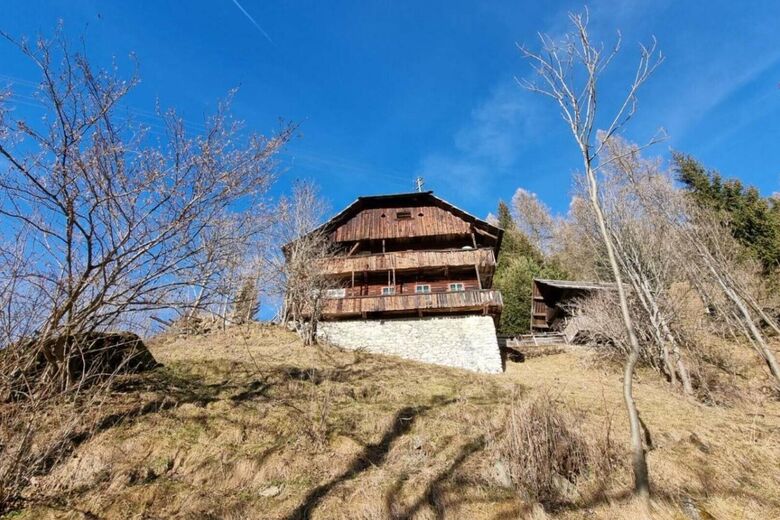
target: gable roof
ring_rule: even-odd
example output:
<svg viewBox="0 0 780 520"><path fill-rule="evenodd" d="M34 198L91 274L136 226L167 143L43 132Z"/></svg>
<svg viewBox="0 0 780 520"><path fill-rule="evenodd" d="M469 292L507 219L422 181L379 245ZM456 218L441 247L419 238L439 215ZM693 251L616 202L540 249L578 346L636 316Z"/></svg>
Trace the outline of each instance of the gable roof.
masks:
<svg viewBox="0 0 780 520"><path fill-rule="evenodd" d="M361 211L367 209L383 207L424 206L430 205L437 206L448 211L473 225L476 230L495 237L496 241L495 251L499 250L503 235L503 229L496 226L465 211L434 195L432 190L424 192L416 192L358 197L355 201L313 231L323 231L328 232L342 225Z"/></svg>

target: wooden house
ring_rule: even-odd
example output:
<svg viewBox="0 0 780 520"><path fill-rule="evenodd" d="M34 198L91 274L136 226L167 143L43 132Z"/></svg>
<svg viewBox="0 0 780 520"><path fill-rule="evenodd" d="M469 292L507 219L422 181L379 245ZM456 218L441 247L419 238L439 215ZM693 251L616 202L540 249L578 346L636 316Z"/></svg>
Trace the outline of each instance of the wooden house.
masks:
<svg viewBox="0 0 780 520"><path fill-rule="evenodd" d="M368 196L359 198L319 228L329 239L336 254L324 262L323 271L333 279L335 288L328 290L323 310L322 320L410 318L437 315L488 315L497 320L502 310L502 295L491 287L503 233L501 229L462 210L428 192L415 192L394 195Z"/></svg>

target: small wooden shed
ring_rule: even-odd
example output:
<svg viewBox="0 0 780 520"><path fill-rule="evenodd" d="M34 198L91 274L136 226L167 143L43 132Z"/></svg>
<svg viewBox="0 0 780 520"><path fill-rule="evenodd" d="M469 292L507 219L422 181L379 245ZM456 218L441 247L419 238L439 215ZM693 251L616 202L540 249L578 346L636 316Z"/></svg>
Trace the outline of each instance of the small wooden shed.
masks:
<svg viewBox="0 0 780 520"><path fill-rule="evenodd" d="M587 297L598 291L615 289L615 284L601 282L541 279L534 279L532 291L532 307L531 332L546 332L563 330L567 319L571 317L571 309L577 300Z"/></svg>

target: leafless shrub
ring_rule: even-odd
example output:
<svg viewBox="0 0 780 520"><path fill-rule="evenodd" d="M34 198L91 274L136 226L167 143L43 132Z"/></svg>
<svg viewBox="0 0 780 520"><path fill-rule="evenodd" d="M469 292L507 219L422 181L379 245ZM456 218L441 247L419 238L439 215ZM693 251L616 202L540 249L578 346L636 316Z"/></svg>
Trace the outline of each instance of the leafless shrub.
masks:
<svg viewBox="0 0 780 520"><path fill-rule="evenodd" d="M295 184L291 197L281 199L277 213L276 243L284 244L281 251L270 251L268 257L271 272L275 273L275 288L277 296L282 299L281 321L295 329L307 345L317 343L317 325L321 316L328 289L335 287L334 282L322 273L322 262L332 254L330 242L324 230L319 226L326 212L326 206L315 185L309 182L300 182Z"/></svg>
<svg viewBox="0 0 780 520"><path fill-rule="evenodd" d="M603 181L600 193L605 224L614 245L640 347L640 361L655 368L675 386L680 382L682 390L688 395L694 394L683 346L683 337L690 336L684 322L677 319L676 298L682 297L680 285L675 286L682 278L674 242L674 225L665 214L665 206L674 204L679 195L670 178L662 169L659 161L643 159L639 154L639 147L614 136L605 145L605 163L601 170ZM616 352L629 354L623 347L629 339L612 325L621 321L619 302L610 295L599 295L598 301L583 302L588 308L585 317L592 318L591 326L599 330L600 337L610 337ZM572 216L576 218L575 225L585 237L592 237L598 233L598 223L594 212L584 208ZM580 191L587 192L587 188L579 187ZM584 179L580 179L582 185L588 184ZM674 287L676 295L670 294Z"/></svg>
<svg viewBox="0 0 780 520"><path fill-rule="evenodd" d="M508 465L512 483L521 495L544 504L554 504L566 500L566 489L576 484L578 478L594 467L595 462L588 446L572 417L562 411L550 395L544 394L531 400L512 403L509 407L504 428L499 437L493 441L501 460Z"/></svg>
<svg viewBox="0 0 780 520"><path fill-rule="evenodd" d="M332 411L333 401L333 389L331 385L327 384L321 387L317 385L310 385L311 396L309 400L309 406L304 415L304 418L307 424L306 432L317 447L321 449L325 447L327 443L331 428L330 423L330 415Z"/></svg>
<svg viewBox="0 0 780 520"><path fill-rule="evenodd" d="M656 369L674 384L678 378L686 392L708 402L718 401L709 389L722 360L712 363L716 357L706 351L714 336L736 338L743 336L751 342L774 374L775 360L761 327L770 331L778 325L764 310L766 280L761 275L760 266L750 258L714 215L692 205L683 192L675 187L670 173L662 168L660 161L641 158L639 147L613 137L606 146L609 163L602 171L606 179L601 191L605 221L619 255L620 268L628 290L627 297L641 349L640 361ZM581 302L576 310L595 333L592 338L601 340L602 352L625 353L626 337L615 325L619 318L617 302L607 295L600 295L590 301ZM592 212L580 211L576 225L586 237L596 234L597 224ZM693 364L697 373L692 375Z"/></svg>
<svg viewBox="0 0 780 520"><path fill-rule="evenodd" d="M131 367L130 356L111 357L119 351L118 345L104 345L108 363L89 361L95 354L95 335L109 330L138 329L155 313L193 315L203 312L224 316L243 276L246 258L273 221L266 194L275 177L275 155L290 138L293 128L286 125L269 138L257 135L242 136L242 125L229 116L229 101L220 104L200 135L191 135L184 120L172 111L158 114L163 126L158 136L123 113L124 98L138 82L136 75L124 79L114 70L98 70L81 54L72 52L60 29L52 40L18 41L2 33L38 70L42 78L34 99L45 112L45 117L29 119L14 109L12 97L0 92L0 217L4 230L0 253L0 395L12 396L15 402L1 404L3 419L0 434L0 510L9 506L31 477L56 462L75 431L86 432L94 426L85 422L85 406L100 407L115 378ZM44 438L29 426L47 419L57 409L57 426Z"/></svg>
<svg viewBox="0 0 780 520"><path fill-rule="evenodd" d="M50 367L44 379L53 392L72 388L76 382L68 368L75 353L69 349L59 352L51 350L52 338L75 336L93 331L137 326L149 313L182 310L187 313L221 304L226 291L220 284L245 249L271 222L263 200L274 177L274 155L288 141L292 128L286 127L273 137L251 136L244 140L239 134L241 127L228 113L229 103L221 103L202 136L190 136L184 121L172 111L160 115L166 128L160 141L151 138L147 129L120 115L122 102L138 78L122 79L113 71L96 70L83 55L71 52L65 37L59 32L53 41L39 40L33 45L7 37L39 69L42 79L36 97L50 117L34 120L24 119L6 103L0 105L0 150L5 166L0 173L0 213L12 239L0 256L9 265L14 279L5 283L13 296L5 299L3 321L8 324L20 319L25 326L7 326L4 346L36 332L36 348L43 350ZM31 317L24 315L27 309L35 309Z"/></svg>

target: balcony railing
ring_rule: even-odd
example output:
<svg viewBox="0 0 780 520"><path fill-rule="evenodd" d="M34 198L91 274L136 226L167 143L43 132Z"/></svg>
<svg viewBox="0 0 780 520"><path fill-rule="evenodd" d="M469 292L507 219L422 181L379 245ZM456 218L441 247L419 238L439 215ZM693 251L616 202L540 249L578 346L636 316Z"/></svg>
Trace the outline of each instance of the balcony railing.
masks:
<svg viewBox="0 0 780 520"><path fill-rule="evenodd" d="M323 317L363 316L370 314L393 313L408 313L413 310L420 313L480 311L490 314L499 314L503 306L501 294L498 290L487 289L436 293L397 294L393 295L334 298L325 300L323 308Z"/></svg>
<svg viewBox="0 0 780 520"><path fill-rule="evenodd" d="M398 271L418 269L428 267L469 267L478 266L480 271L487 270L492 271L495 267L495 257L492 248L481 248L479 249L423 250L402 251L358 256L340 256L329 258L325 261L323 269L326 274L333 275L344 275L354 272L365 272L394 270Z"/></svg>

